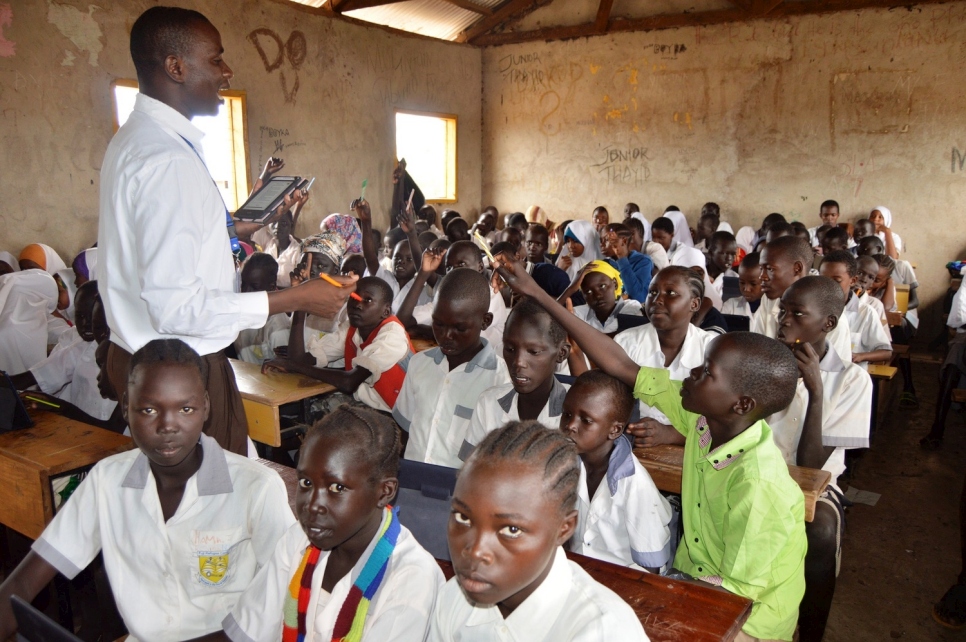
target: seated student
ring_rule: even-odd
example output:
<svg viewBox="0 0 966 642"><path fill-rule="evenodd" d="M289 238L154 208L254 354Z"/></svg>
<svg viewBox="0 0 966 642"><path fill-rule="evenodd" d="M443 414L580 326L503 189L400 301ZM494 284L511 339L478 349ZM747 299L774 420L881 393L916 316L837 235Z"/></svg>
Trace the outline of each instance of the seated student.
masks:
<svg viewBox="0 0 966 642"><path fill-rule="evenodd" d="M795 236L795 229L791 224L786 221L779 221L769 226L764 237L764 242L767 243L781 237L790 236Z"/></svg>
<svg viewBox="0 0 966 642"><path fill-rule="evenodd" d="M686 437L682 484L684 534L673 564L678 570L752 600L752 613L742 628L744 635L767 640L791 640L798 617L798 606L804 591L804 560L806 549L803 494L791 476L764 418L786 407L794 399L798 370L793 354L777 341L751 333L737 332L715 338L710 344L703 365L694 369L680 387L672 382L666 370L639 367L605 335L580 322L541 291L517 264L500 262L500 273L514 289L531 298L548 310L600 369L634 388L634 396L666 413L675 429Z"/></svg>
<svg viewBox="0 0 966 642"><path fill-rule="evenodd" d="M59 573L73 579L101 551L118 609L131 637L141 640L188 639L215 632L260 568L270 560L278 540L294 522L283 482L274 471L252 460L223 450L215 440L201 433L210 405L205 391L206 363L181 340L153 340L131 356L129 380L122 404L137 449L103 459L94 467L55 516L25 558L0 587L0 638L5 639L16 629L8 597L18 595L29 601Z"/></svg>
<svg viewBox="0 0 966 642"><path fill-rule="evenodd" d="M895 261L884 254L876 254L871 257L876 263L878 267L876 275L872 285L869 289L869 295L880 300L884 308L888 312L892 312L896 311L896 293L892 275L895 269Z"/></svg>
<svg viewBox="0 0 966 642"><path fill-rule="evenodd" d="M116 401L103 399L98 391L97 378L99 370L95 360L96 344L93 329L94 306L98 299L97 281L89 281L78 288L75 308L76 332L73 340L53 352L45 360L23 373L9 375L16 389L24 390L36 385L42 392L67 402L80 411L72 417L102 427L112 416L117 405Z"/></svg>
<svg viewBox="0 0 966 642"><path fill-rule="evenodd" d="M760 255L756 253L750 253L743 258L738 268L738 280L741 296L732 298L724 301L721 314L741 316L745 316L752 319L759 308L762 296L761 281L760 276L761 272L759 261Z"/></svg>
<svg viewBox="0 0 966 642"><path fill-rule="evenodd" d="M19 263L16 258L12 253L5 251L0 251L0 276L20 271Z"/></svg>
<svg viewBox="0 0 966 642"><path fill-rule="evenodd" d="M72 330L74 322L74 302L77 288L74 283L74 277L72 269L63 269L54 274L54 279L58 289L58 301L55 309L48 318L47 329L47 345L56 345L63 339L69 342L76 338L76 333Z"/></svg>
<svg viewBox="0 0 966 642"><path fill-rule="evenodd" d="M566 246L561 252L556 266L566 271L570 282L574 279L581 268L589 262L603 258L600 246L599 235L591 222L576 219L569 224L564 234Z"/></svg>
<svg viewBox="0 0 966 642"><path fill-rule="evenodd" d="M357 282L356 291L359 298L350 298L347 304L347 318L336 331L309 341L305 348L314 363L284 358L276 358L265 363L265 368L296 372L333 385L339 392L380 411L391 412L402 386L406 373L406 364L414 352L404 327L391 311L392 292L387 282L377 277L365 277ZM329 412L346 401L346 397L330 396L323 398L325 411ZM345 364L340 367L332 367L334 363Z"/></svg>
<svg viewBox="0 0 966 642"><path fill-rule="evenodd" d="M67 267L57 252L47 245L38 243L27 245L22 249L18 259L20 270L36 269L45 271L52 276Z"/></svg>
<svg viewBox="0 0 966 642"><path fill-rule="evenodd" d="M445 266L445 273L461 268L470 268L489 278L483 265L482 254L478 246L471 241L458 241L447 248L431 249L424 252L421 261L420 271L416 274L414 287L402 304L399 311L399 319L411 335L415 332L422 336L432 336L432 321L433 303L428 303L417 306L415 292L436 273L441 265ZM501 293L491 291L488 311L491 316L491 322L482 333L497 354L502 354L503 330L509 313Z"/></svg>
<svg viewBox="0 0 966 642"><path fill-rule="evenodd" d="M693 324L692 319L703 301L703 282L694 271L678 266L673 266L661 271L652 282L649 295L645 303L645 312L651 323L626 330L615 335L615 341L634 362L643 367L663 368L669 371L671 380L677 382L684 380L692 370L703 363L707 346L715 335ZM682 443L667 416L655 408L642 402L639 406L639 421L628 426L628 434L634 437L638 445L655 445L659 443Z"/></svg>
<svg viewBox="0 0 966 642"><path fill-rule="evenodd" d="M817 253L817 254L821 254L821 244L825 236L829 230L833 229L832 226L826 225L819 226L815 232L815 238L819 244L816 246L813 245L813 251Z"/></svg>
<svg viewBox="0 0 966 642"><path fill-rule="evenodd" d="M393 252L396 245L407 238L406 233L397 226L389 229L384 236L379 236L380 241L375 240L377 235L372 234L373 240L373 247L379 247L378 255L379 263L387 272L392 272L393 267L392 258Z"/></svg>
<svg viewBox="0 0 966 642"><path fill-rule="evenodd" d="M762 302L752 321L751 331L773 338L777 338L778 328L779 300L786 289L794 282L808 275L814 256L811 247L800 239L793 236L779 238L765 245L760 254ZM842 318L830 333L828 339L844 362L851 362L851 330L846 319Z"/></svg>
<svg viewBox="0 0 966 642"><path fill-rule="evenodd" d="M876 312L881 322L884 326L888 326L887 317L882 302L877 298L870 295L869 290L873 287L880 267L874 257L870 256L857 256L857 287L856 291L861 302L873 308Z"/></svg>
<svg viewBox="0 0 966 642"><path fill-rule="evenodd" d="M794 235L810 243L811 241L811 235L809 232L807 227L802 223L798 221L791 222Z"/></svg>
<svg viewBox="0 0 966 642"><path fill-rule="evenodd" d="M570 545L571 551L613 563L657 573L670 564L671 535L669 525L673 516L670 505L659 491L648 473L633 454L631 440L623 434L634 402L631 388L597 369L580 374L565 397L559 428L562 433L575 443L581 462L581 478L578 487L578 526Z"/></svg>
<svg viewBox="0 0 966 642"><path fill-rule="evenodd" d="M71 268L75 275L74 284L78 288L88 281L97 279L97 262L98 248L89 248L82 251L76 256L71 265Z"/></svg>
<svg viewBox="0 0 966 642"><path fill-rule="evenodd" d="M472 239L477 231L490 244L495 243L497 239L497 230L498 212L496 208L492 206L487 206L480 214L476 222L470 230L470 235Z"/></svg>
<svg viewBox="0 0 966 642"><path fill-rule="evenodd" d="M487 279L477 271L467 268L451 270L437 285L433 300L432 327L438 347L418 353L410 359L406 378L393 410L393 416L402 429L410 434L404 458L456 468L462 464L458 455L479 397L485 389L510 381L506 366L481 334L490 322L489 305L490 299Z"/></svg>
<svg viewBox="0 0 966 642"><path fill-rule="evenodd" d="M530 225L526 231L524 244L527 254L527 260L531 263L537 264L546 262L546 253L548 249L549 239L549 232L545 226L538 223Z"/></svg>
<svg viewBox="0 0 966 642"><path fill-rule="evenodd" d="M823 636L835 587L844 521L843 495L836 482L846 468L845 449L869 447L872 395L872 381L862 369L841 359L827 340L830 331L842 316L845 298L839 285L827 278L810 276L797 281L786 290L781 299L779 339L796 357L801 378L794 398L790 405L766 418L776 442L787 464L826 470L832 474L831 484L816 503L814 520L805 525L808 543L805 565L806 590L800 608L799 624L801 639L805 642L820 642Z"/></svg>
<svg viewBox="0 0 966 642"><path fill-rule="evenodd" d="M725 277L738 277L733 267L737 254L737 244L732 234L728 232L714 232L708 239L707 273L715 290L720 297L723 293Z"/></svg>
<svg viewBox="0 0 966 642"><path fill-rule="evenodd" d="M779 230L789 231L788 228L783 227L788 223L784 216L776 212L772 212L764 218L760 229L754 233L752 251L760 251L760 247L767 242L767 235L772 226L779 226ZM736 239L740 247L744 248L742 236L747 236L747 232L750 228L744 227L736 235ZM791 230L788 235L793 235L795 231Z"/></svg>
<svg viewBox="0 0 966 642"><path fill-rule="evenodd" d="M566 332L545 310L530 300L524 299L511 310L504 331L503 356L509 376L509 382L495 385L483 391L479 396L464 440L459 448L459 458L463 462L488 433L507 422L521 420L536 420L548 425L556 425L562 412L564 398L569 386L558 381L555 376L556 369L566 361L570 353Z"/></svg>
<svg viewBox="0 0 966 642"><path fill-rule="evenodd" d="M374 245L368 231L371 226L371 210L367 201L360 199L355 199L350 206L357 214L363 233L363 253L365 257L369 275L381 278L387 282L392 290L392 314L396 313L412 286L416 270L415 257L422 255L414 226L408 213L404 212L400 213L400 229L406 238L397 242L392 251L392 272L379 265ZM424 290L420 292L418 304L426 303L430 297Z"/></svg>
<svg viewBox="0 0 966 642"><path fill-rule="evenodd" d="M297 468L299 483L296 498L298 521L282 536L271 557L223 621L224 634L213 638L264 642L283 640L368 640L384 642L422 642L428 632L433 606L445 580L437 563L399 521L398 510L389 506L397 492L400 444L399 430L392 420L364 407L347 403L307 430Z"/></svg>
<svg viewBox="0 0 966 642"><path fill-rule="evenodd" d="M598 235L602 235L604 230L610 222L609 219L609 212L604 206L597 206L593 211L591 220L595 230L597 231Z"/></svg>
<svg viewBox="0 0 966 642"><path fill-rule="evenodd" d="M667 254L670 265L676 265L686 267L704 267L705 261L703 253L695 248L674 240L675 230L675 222L663 215L653 222L651 228L652 239L663 247Z"/></svg>
<svg viewBox="0 0 966 642"><path fill-rule="evenodd" d="M700 217L694 231L694 237L695 247L704 253L708 253L710 246L711 236L717 232L726 232L733 235L733 230L729 223L720 221L720 206L712 202L707 202L702 208Z"/></svg>
<svg viewBox="0 0 966 642"><path fill-rule="evenodd" d="M811 246L818 249L821 245L821 239L818 238L818 231L821 227L828 226L831 228L837 227L840 216L840 210L838 202L834 200L827 200L821 203L819 215L823 225L810 228L808 230L811 237Z"/></svg>
<svg viewBox="0 0 966 642"><path fill-rule="evenodd" d="M550 246L547 255L547 260L551 262L555 265L562 251L566 244L565 235L566 230L573 221L568 219L557 225L549 231L551 232Z"/></svg>
<svg viewBox="0 0 966 642"><path fill-rule="evenodd" d="M622 298L624 284L620 273L611 265L602 261L595 261L584 266L574 283L557 300L566 305L569 298L579 290L582 294L585 304L573 306L573 313L596 329L612 336L618 331L618 314L642 316L642 305L639 301Z"/></svg>
<svg viewBox="0 0 966 642"><path fill-rule="evenodd" d="M291 283L291 274L299 263L302 254L301 245L302 241L293 235L297 219L290 209L283 214L274 224L263 227L253 234L252 240L259 244L264 252L276 259L279 267L276 282L277 286L281 288L289 287ZM297 207L294 214L297 214L301 207Z"/></svg>
<svg viewBox="0 0 966 642"><path fill-rule="evenodd" d="M645 254L651 259L653 266L653 274L670 264L664 246L650 240L651 228L650 223L646 221L640 212L636 212L630 217L624 219L623 223L631 232L630 249Z"/></svg>
<svg viewBox="0 0 966 642"><path fill-rule="evenodd" d="M441 589L433 614L428 641L439 642L498 640L573 642L601 641L644 642L648 639L636 614L622 598L596 581L576 563L568 560L562 547L574 534L578 520L576 505L580 470L575 446L558 431L549 430L536 422L512 422L489 434L458 474L447 532L455 576Z"/></svg>
<svg viewBox="0 0 966 642"><path fill-rule="evenodd" d="M521 234L525 233L529 225L525 215L521 212L507 213L504 220L504 229L512 228L516 228Z"/></svg>
<svg viewBox="0 0 966 642"><path fill-rule="evenodd" d="M278 348L287 347L292 322L287 314L280 313L269 316L265 326L259 329L247 329L240 332L233 344L239 359L250 363L261 364L266 360L274 357ZM241 272L241 292L269 292L277 289L277 276L279 264L269 253L256 252L246 259Z"/></svg>
<svg viewBox="0 0 966 642"><path fill-rule="evenodd" d="M548 263L532 263L528 261L525 266L527 270L544 291L554 298L559 298L567 289L571 282L566 272L555 265ZM491 251L495 256L502 252L506 252L517 256L519 247L507 242L499 242L493 246Z"/></svg>
<svg viewBox="0 0 966 642"><path fill-rule="evenodd" d="M426 230L419 233L417 237L420 247L427 248L434 242L440 238L435 235L432 231ZM442 238L446 238L445 236Z"/></svg>
<svg viewBox="0 0 966 642"><path fill-rule="evenodd" d="M894 260L898 259L898 255L903 249L902 239L899 235L891 230L892 224L892 215L890 210L884 206L878 206L872 210L868 218L874 224L876 236L883 241L885 253Z"/></svg>
<svg viewBox="0 0 966 642"><path fill-rule="evenodd" d="M844 228L838 227L833 227L825 234L821 242L821 248L823 256L831 254L833 252L842 250L847 251L849 247L850 238L848 233Z"/></svg>
<svg viewBox="0 0 966 642"><path fill-rule="evenodd" d="M348 254L344 256L340 269L340 274L345 275L354 274L360 277L365 274L366 269L365 257L361 254Z"/></svg>
<svg viewBox="0 0 966 642"><path fill-rule="evenodd" d="M839 285L846 299L843 314L847 320L851 331L852 349L852 362L858 364L862 369L867 370L869 362L890 361L892 357L892 349L891 338L881 322L878 312L867 304L863 303L853 291L857 279L858 269L857 262L851 252L839 250L826 255L823 259L819 272L821 276L829 278Z"/></svg>
<svg viewBox="0 0 966 642"><path fill-rule="evenodd" d="M875 235L875 225L868 219L860 219L854 223L853 228L852 243L850 247L855 252L855 248L862 239Z"/></svg>
<svg viewBox="0 0 966 642"><path fill-rule="evenodd" d="M878 273L869 293L881 301L885 310L889 312L897 312L895 284L904 282L909 285L907 311L901 318L901 323L897 326L889 326L893 344L908 345L917 332L918 324L917 308L919 304L917 293L918 284L913 270L907 262L893 259L886 254L873 254L873 257L879 265ZM913 381L911 359L900 359L898 363L903 379L903 389L898 404L900 408L917 408L919 404ZM869 237L860 243L860 252L874 251L881 247L881 240L877 237Z"/></svg>
<svg viewBox="0 0 966 642"><path fill-rule="evenodd" d="M450 220L445 229L445 234L452 244L459 241L470 240L469 227L466 221L462 218L458 216Z"/></svg>
<svg viewBox="0 0 966 642"><path fill-rule="evenodd" d="M653 264L648 256L630 249L631 233L627 227L621 224L615 223L604 227L601 239L602 245L602 252L608 264L620 271L626 291L630 298L637 300L646 298L653 271Z"/></svg>
<svg viewBox="0 0 966 642"><path fill-rule="evenodd" d="M58 303L59 292L57 284L51 275L41 269L29 268L0 276L0 370L17 373L25 371L39 364L47 357L48 333L48 322Z"/></svg>
<svg viewBox="0 0 966 642"><path fill-rule="evenodd" d="M293 286L312 279L320 278L321 273L330 276L338 275L346 246L345 240L340 235L327 232L306 237L301 244L301 257L297 266L290 274L290 281ZM290 351L294 348L292 342L296 335L302 336L302 341L307 342L313 338L317 338L336 330L345 317L343 308L339 314L331 317L323 317L296 311L292 316L292 329L290 337ZM300 347L289 354L300 354Z"/></svg>
<svg viewBox="0 0 966 642"><path fill-rule="evenodd" d="M444 232L436 226L438 215L436 210L431 204L426 204L419 209L416 215L416 223L422 222L426 223L428 227L428 231L430 231L438 238L445 236Z"/></svg>

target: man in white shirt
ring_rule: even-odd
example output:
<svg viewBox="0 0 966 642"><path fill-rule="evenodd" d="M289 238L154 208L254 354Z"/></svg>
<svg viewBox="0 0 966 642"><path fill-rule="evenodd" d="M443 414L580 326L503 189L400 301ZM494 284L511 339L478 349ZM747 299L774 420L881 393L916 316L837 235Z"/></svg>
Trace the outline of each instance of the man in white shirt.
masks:
<svg viewBox="0 0 966 642"><path fill-rule="evenodd" d="M132 27L131 48L140 88L132 115L112 139L102 164L98 247L100 286L112 340L107 362L110 379L116 390L124 390L130 354L156 338L179 338L208 360L211 413L204 430L229 452L247 453L247 423L231 367L223 351L243 329L263 327L270 314L299 310L332 317L342 308L356 278L335 277L350 287L339 288L318 279L278 293L238 293L238 267L233 256L238 236L247 237L259 226L233 222L204 162L201 145L202 132L190 123L191 117L216 114L220 105L219 90L228 89L233 73L224 61L220 33L200 12L176 8L154 7L142 14Z"/></svg>

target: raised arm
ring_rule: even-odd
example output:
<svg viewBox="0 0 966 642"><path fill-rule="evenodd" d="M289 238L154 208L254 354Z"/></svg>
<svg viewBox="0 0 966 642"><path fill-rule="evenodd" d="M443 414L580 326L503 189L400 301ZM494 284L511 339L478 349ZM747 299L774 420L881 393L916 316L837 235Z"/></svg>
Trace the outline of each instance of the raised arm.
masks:
<svg viewBox="0 0 966 642"><path fill-rule="evenodd" d="M414 282L395 315L402 322L407 331L411 330L419 324L413 316L413 312L425 285L431 276L443 261L446 249L438 248L434 250L427 249L423 252L419 271L414 278Z"/></svg>
<svg viewBox="0 0 966 642"><path fill-rule="evenodd" d="M362 237L362 248L369 275L375 276L379 268L378 253L372 238L371 232L372 228L371 210L368 202L363 199L354 199L350 205L350 209L355 211L358 219Z"/></svg>
<svg viewBox="0 0 966 642"><path fill-rule="evenodd" d="M567 332L593 362L606 373L622 381L633 388L640 368L613 339L595 329L569 312L538 286L522 264L503 253L497 257L496 264L498 271L514 292L532 298L543 307Z"/></svg>

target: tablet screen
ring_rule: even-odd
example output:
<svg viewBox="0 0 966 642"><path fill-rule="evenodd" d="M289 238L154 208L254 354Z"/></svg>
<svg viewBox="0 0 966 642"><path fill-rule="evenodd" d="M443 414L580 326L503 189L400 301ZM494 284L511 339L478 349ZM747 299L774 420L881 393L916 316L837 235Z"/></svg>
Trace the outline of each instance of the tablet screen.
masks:
<svg viewBox="0 0 966 642"><path fill-rule="evenodd" d="M249 201L245 205L244 209L248 210L263 211L271 206L274 201L291 187L292 183L292 179L285 179L277 180L273 179L266 185Z"/></svg>

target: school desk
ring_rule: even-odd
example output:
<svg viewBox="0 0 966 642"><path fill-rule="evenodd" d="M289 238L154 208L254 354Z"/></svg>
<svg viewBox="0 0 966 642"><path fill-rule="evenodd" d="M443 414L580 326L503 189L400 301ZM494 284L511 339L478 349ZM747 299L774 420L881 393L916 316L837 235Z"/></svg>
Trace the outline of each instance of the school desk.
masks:
<svg viewBox="0 0 966 642"><path fill-rule="evenodd" d="M281 427L279 409L282 405L303 400L307 398L336 391L334 386L309 377L290 373L270 372L262 375L260 365L232 359L230 361L243 402L247 418L249 435L252 440L275 447L281 446Z"/></svg>
<svg viewBox="0 0 966 642"><path fill-rule="evenodd" d="M32 539L36 539L54 517L54 501L50 478L87 470L103 458L134 448L133 441L128 437L46 411L32 410L30 414L35 426L0 435L0 486L3 490L0 502L0 523Z"/></svg>
<svg viewBox="0 0 966 642"><path fill-rule="evenodd" d="M655 484L661 490L667 492L680 493L684 453L684 447L677 445L662 445L648 448L636 447L634 452L641 464L647 469ZM805 500L805 521L810 522L814 519L815 505L817 499L829 484L831 476L827 471L788 465L789 473L802 490Z"/></svg>
<svg viewBox="0 0 966 642"><path fill-rule="evenodd" d="M751 612L751 601L736 595L690 583L678 581L597 560L568 552L568 557L579 564L595 579L617 593L635 610L652 642L728 642L734 639ZM286 486L290 505L294 514L297 483L295 469L260 458L260 463L278 472ZM453 571L449 561L436 560L446 578L452 577Z"/></svg>

